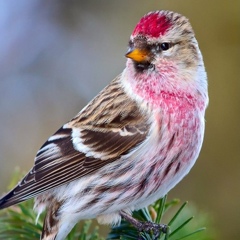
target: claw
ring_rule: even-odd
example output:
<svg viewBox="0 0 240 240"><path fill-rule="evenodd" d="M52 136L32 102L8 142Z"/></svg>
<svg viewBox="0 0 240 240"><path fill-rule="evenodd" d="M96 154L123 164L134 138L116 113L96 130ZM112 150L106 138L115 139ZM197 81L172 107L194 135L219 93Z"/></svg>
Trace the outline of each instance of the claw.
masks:
<svg viewBox="0 0 240 240"><path fill-rule="evenodd" d="M123 218L132 224L139 232L139 234L142 232L152 232L154 235L154 240L157 240L162 232L163 233L165 234L168 233L168 226L164 224L159 224L151 222L142 222L135 219L131 216L122 211L121 210L120 214ZM143 238L139 235L139 236L138 240L142 240Z"/></svg>

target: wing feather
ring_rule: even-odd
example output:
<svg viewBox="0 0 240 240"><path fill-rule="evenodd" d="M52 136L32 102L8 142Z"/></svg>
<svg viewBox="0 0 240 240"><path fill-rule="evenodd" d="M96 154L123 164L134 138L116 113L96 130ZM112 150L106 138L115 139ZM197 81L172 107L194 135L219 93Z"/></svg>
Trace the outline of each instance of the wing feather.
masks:
<svg viewBox="0 0 240 240"><path fill-rule="evenodd" d="M44 192L85 176L94 172L108 163L118 160L122 156L128 153L144 141L148 135L149 129L149 119L141 113L135 102L129 97L125 93L118 78L113 81L74 118L57 131L40 149L37 154L35 160L35 165L31 170L13 190L0 200L0 208L4 208L38 195ZM79 135L73 135L73 131L79 132ZM74 137L76 141L72 141Z"/></svg>

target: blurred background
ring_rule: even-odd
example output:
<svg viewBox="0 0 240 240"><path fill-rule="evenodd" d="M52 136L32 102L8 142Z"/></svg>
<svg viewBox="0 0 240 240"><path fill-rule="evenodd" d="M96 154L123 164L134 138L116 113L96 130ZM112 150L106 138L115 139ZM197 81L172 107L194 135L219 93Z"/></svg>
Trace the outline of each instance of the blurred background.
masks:
<svg viewBox="0 0 240 240"><path fill-rule="evenodd" d="M136 0L129 1L125 0L77 1L49 0L2 0L0 4L0 164L0 193L5 192L16 166L26 171L32 166L36 152L46 139L64 123L69 120L90 100L119 73L123 70L126 61L124 56L131 31L142 16L150 10L168 9L181 13L189 18L194 29L204 58L209 80L209 87L210 103L206 117L206 133L203 148L197 163L189 174L170 194L169 198L175 197L195 203L199 209L208 213L212 216L214 224L220 234L218 239L226 239L237 240L240 234L239 222L240 216L240 126L239 122L240 114L240 1L208 0L195 1L189 0L160 0L156 1Z"/></svg>

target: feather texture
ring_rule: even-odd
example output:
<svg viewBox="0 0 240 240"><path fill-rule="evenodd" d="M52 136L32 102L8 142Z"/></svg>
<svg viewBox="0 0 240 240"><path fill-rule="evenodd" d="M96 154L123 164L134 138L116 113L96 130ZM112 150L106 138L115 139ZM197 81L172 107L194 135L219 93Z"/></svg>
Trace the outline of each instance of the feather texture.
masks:
<svg viewBox="0 0 240 240"><path fill-rule="evenodd" d="M135 102L128 97L122 90L118 77L94 99L89 103L87 107L83 110L73 119L62 127L52 136L48 140L40 149L36 155L34 167L10 193L9 192L1 202L1 209L36 196L48 190L62 185L94 172L103 166L118 159L122 156L126 154L145 139L149 130L149 126L147 118L140 111Z"/></svg>

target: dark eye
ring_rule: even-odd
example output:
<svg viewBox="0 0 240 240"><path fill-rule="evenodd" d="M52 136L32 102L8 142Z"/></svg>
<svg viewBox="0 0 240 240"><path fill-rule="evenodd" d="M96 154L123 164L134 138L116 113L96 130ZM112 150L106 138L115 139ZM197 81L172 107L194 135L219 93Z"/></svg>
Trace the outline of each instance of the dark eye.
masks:
<svg viewBox="0 0 240 240"><path fill-rule="evenodd" d="M133 41L131 39L129 42L129 46L131 49L134 45Z"/></svg>
<svg viewBox="0 0 240 240"><path fill-rule="evenodd" d="M170 47L171 49L171 44L167 42L162 43L160 45L160 49L163 51L165 51L169 49Z"/></svg>

